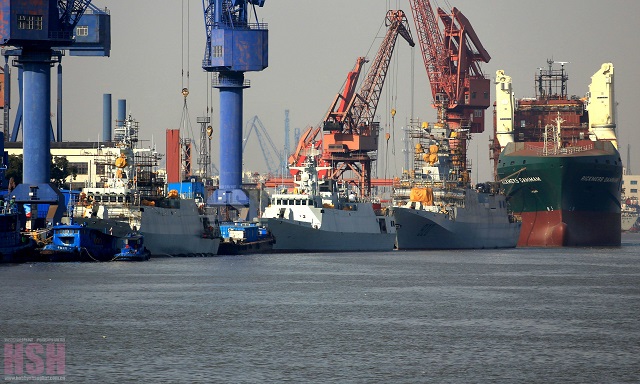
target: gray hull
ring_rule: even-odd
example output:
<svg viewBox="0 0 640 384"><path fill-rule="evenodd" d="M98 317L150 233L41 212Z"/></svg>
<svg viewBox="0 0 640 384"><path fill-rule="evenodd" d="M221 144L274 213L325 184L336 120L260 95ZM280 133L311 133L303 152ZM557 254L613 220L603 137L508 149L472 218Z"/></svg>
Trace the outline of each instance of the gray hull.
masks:
<svg viewBox="0 0 640 384"><path fill-rule="evenodd" d="M141 215L140 231L145 237L145 244L153 256L171 255L176 256L210 256L217 255L220 242L220 238L203 238L204 228L194 200L180 200L180 207L175 208L145 207L140 207Z"/></svg>
<svg viewBox="0 0 640 384"><path fill-rule="evenodd" d="M192 235L182 234L153 233L143 232L145 237L145 244L153 256L213 256L217 255L220 242L220 239L215 239L199 238Z"/></svg>
<svg viewBox="0 0 640 384"><path fill-rule="evenodd" d="M392 251L394 247L395 237L395 233L383 233L377 232L373 233L334 231L328 231L314 228L308 223L276 218L270 218L266 220L269 229L275 238L275 243L273 246L273 251L278 252L330 252L353 251Z"/></svg>
<svg viewBox="0 0 640 384"><path fill-rule="evenodd" d="M448 216L439 213L402 207L393 207L393 213L397 229L397 240L396 245L399 250L418 249L479 249L512 248L516 246L522 224L509 222L506 211L498 210L493 212L489 211L482 214L463 215L464 208L460 208L458 214L465 219L452 220Z"/></svg>
<svg viewBox="0 0 640 384"><path fill-rule="evenodd" d="M201 218L194 201L189 199L182 199L175 208L166 208L147 206L131 208L139 218L131 223L116 219L80 218L74 220L80 224L85 223L88 227L98 229L105 233L110 233L115 236L122 237L132 230L131 226L135 226L138 231L144 235L146 248L150 251L152 256L213 256L217 255L221 238L202 237L205 231Z"/></svg>

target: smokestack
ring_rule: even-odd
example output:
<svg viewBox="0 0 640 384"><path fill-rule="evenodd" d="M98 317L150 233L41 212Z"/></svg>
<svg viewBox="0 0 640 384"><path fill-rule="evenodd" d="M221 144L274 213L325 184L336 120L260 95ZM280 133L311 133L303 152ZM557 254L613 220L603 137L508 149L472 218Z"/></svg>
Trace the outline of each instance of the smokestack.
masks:
<svg viewBox="0 0 640 384"><path fill-rule="evenodd" d="M123 127L124 126L124 122L126 119L126 99L119 99L118 102L118 107L117 124L115 124L119 127Z"/></svg>
<svg viewBox="0 0 640 384"><path fill-rule="evenodd" d="M112 94L103 94L103 130L102 134L103 142L108 142L112 141L112 134L111 136L112 129L111 125L112 119Z"/></svg>

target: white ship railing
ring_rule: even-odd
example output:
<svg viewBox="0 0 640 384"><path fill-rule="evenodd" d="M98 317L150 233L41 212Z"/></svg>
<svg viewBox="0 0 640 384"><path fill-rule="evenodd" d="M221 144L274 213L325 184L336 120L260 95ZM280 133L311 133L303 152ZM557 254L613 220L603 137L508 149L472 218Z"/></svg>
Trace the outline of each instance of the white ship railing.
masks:
<svg viewBox="0 0 640 384"><path fill-rule="evenodd" d="M561 148L557 148L552 145L546 147L541 147L528 144L529 145L525 145L525 149L532 151L538 156L546 156L565 155L569 155L582 152L588 151L594 149L594 144L588 144L580 146L570 146Z"/></svg>

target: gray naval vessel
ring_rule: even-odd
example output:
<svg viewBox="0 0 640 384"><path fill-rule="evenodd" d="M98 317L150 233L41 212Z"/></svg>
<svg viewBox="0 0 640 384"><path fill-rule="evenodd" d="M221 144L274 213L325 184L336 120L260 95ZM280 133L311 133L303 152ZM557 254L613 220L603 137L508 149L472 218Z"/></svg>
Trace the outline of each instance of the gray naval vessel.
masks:
<svg viewBox="0 0 640 384"><path fill-rule="evenodd" d="M484 183L472 188L469 181L470 164L466 161L466 144L464 139L465 131L453 131L440 124L410 128L410 137L415 141L414 160L414 168L404 173L402 178L396 181L394 187L392 212L397 229L396 238L396 248L400 250L419 249L466 249L511 248L516 246L521 226L508 212L506 198L500 192L498 183Z"/></svg>

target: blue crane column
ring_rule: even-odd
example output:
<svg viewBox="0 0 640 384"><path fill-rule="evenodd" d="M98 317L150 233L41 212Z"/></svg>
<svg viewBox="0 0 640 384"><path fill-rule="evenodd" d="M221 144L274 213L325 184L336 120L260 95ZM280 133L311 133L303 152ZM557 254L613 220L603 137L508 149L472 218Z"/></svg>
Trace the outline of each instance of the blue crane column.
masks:
<svg viewBox="0 0 640 384"><path fill-rule="evenodd" d="M243 77L246 71L263 71L268 65L268 33L266 23L249 23L249 16L254 15L257 21L256 6L262 7L265 0L204 0L203 4L207 37L207 43L203 65L204 71L217 72L217 76L212 85L220 90L220 180L219 187L206 203L213 206L249 206L249 198L242 188L242 149L243 89L250 87Z"/></svg>
<svg viewBox="0 0 640 384"><path fill-rule="evenodd" d="M243 89L244 77L243 73L239 73L232 76L219 74L218 83L214 86L220 90L220 154L221 158L220 179L220 190L231 191L239 189L242 183L242 149ZM235 200L245 198L241 195L237 195L237 199L231 196L231 203Z"/></svg>
<svg viewBox="0 0 640 384"><path fill-rule="evenodd" d="M25 139L23 143L23 158L31 164L23 168L23 183L32 185L36 184L46 184L50 182L50 105L51 63L51 51L30 53L24 51L20 59L23 70L24 92L23 117L24 125L23 130Z"/></svg>
<svg viewBox="0 0 640 384"><path fill-rule="evenodd" d="M50 183L51 149L51 140L54 136L50 119L51 105L51 65L61 61L62 51L68 49L70 54L87 55L108 55L110 50L109 15L99 11L88 16L82 23L85 34L75 33L75 29L92 0L9 0L0 2L0 44L7 61L10 56L15 56L14 65L18 66L21 95L21 99L12 138L17 138L20 118L23 123L23 180L12 193L16 197L15 202L31 205L32 225L37 225L37 206L44 204L57 205L57 210L53 218L56 222L65 210L64 198L55 185ZM62 90L61 85L62 68L58 66L58 139L62 136L61 105Z"/></svg>

